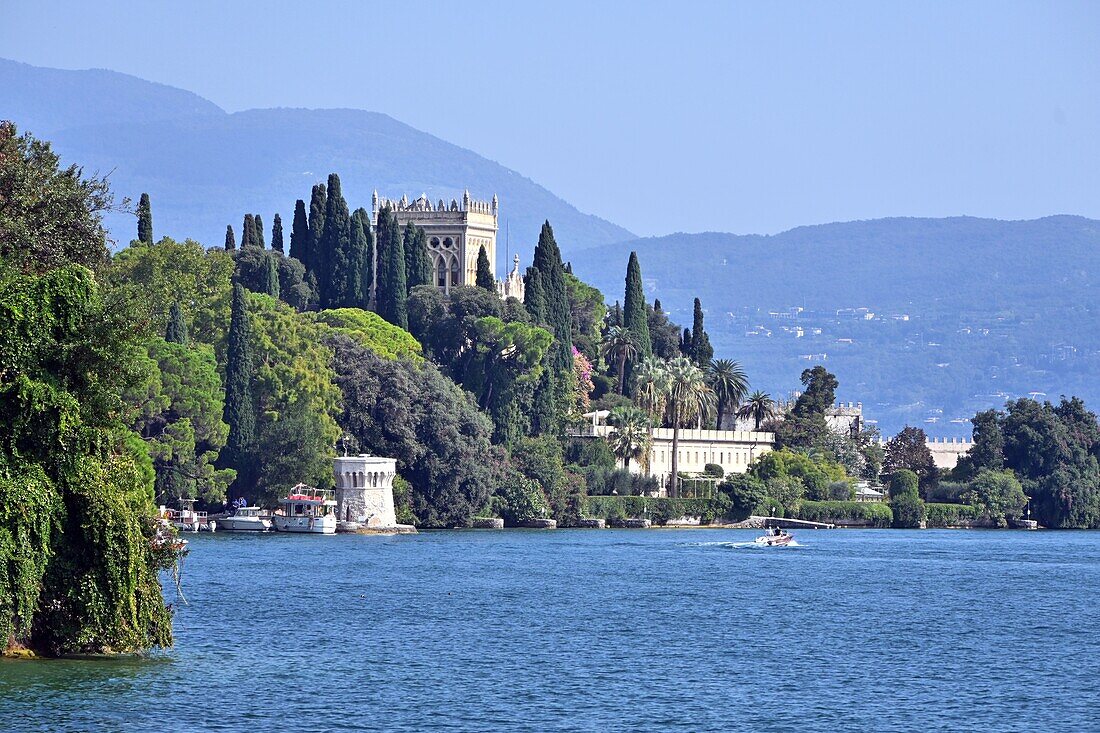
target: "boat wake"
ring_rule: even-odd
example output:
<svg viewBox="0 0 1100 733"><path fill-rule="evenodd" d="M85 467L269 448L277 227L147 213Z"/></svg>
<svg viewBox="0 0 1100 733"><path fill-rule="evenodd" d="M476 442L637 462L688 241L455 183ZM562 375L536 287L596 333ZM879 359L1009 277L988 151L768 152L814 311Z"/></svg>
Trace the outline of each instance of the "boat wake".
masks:
<svg viewBox="0 0 1100 733"><path fill-rule="evenodd" d="M704 547L719 547L727 549L751 549L755 550L772 549L779 549L782 547L804 547L795 540L792 541L782 546L770 547L766 545L752 541L732 542L720 541L691 543L691 546Z"/></svg>

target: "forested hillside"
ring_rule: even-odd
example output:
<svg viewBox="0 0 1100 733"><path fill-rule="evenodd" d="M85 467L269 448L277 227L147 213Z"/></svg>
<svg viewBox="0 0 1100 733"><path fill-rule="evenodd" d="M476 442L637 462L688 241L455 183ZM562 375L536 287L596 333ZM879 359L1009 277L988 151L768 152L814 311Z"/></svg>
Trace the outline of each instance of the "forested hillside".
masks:
<svg viewBox="0 0 1100 733"><path fill-rule="evenodd" d="M25 130L50 139L60 154L107 175L117 195L135 199L140 192L148 192L159 202L158 221L169 229L206 242L219 242L224 228L246 209L259 212L267 221L277 212L288 218L287 204L333 170L340 170L348 199L369 205L372 190L395 199L427 193L430 199L460 199L465 188L476 198L487 200L497 193L501 202L501 254L507 237L526 262L530 258L543 219L553 219L559 237L571 250L632 238L629 231L577 209L529 179L482 156L412 128L384 114L359 110L265 109L228 114L210 102L188 92L109 71L68 71L40 68L0 59L0 114ZM110 212L104 218L109 231L121 245L129 241L132 219Z"/></svg>
<svg viewBox="0 0 1100 733"><path fill-rule="evenodd" d="M842 379L842 400L863 400L869 416L891 433L907 422L924 426L933 435L964 435L969 429L966 419L978 409L1002 406L1007 398L1037 393L1100 397L1092 376L1100 366L1100 333L1096 308L1100 267L1100 222L1065 215L1030 221L1000 221L969 218L935 219L890 219L803 227L773 236L740 236L720 233L678 234L611 245L570 255L576 273L605 289L617 281L613 265L635 249L646 263L646 293L661 298L675 317L686 318L691 297L698 295L706 305L713 343L741 359L752 372L770 375L766 388L779 392L809 363L824 362Z"/></svg>

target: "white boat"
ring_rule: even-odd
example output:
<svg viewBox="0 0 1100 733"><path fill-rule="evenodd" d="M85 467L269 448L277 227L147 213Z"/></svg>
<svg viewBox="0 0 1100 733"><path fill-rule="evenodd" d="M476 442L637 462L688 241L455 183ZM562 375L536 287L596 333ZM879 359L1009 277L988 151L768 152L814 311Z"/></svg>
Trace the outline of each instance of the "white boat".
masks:
<svg viewBox="0 0 1100 733"><path fill-rule="evenodd" d="M277 531L286 532L324 534L335 534L337 522L335 511L336 504L333 491L315 489L299 483L290 491L288 496L279 502L282 506L281 511L271 517Z"/></svg>
<svg viewBox="0 0 1100 733"><path fill-rule="evenodd" d="M164 516L171 525L180 531L189 531L193 532L204 531L214 532L216 528L216 521L208 519L208 513L204 511L195 511L194 506L196 499L190 498L179 498L180 509L165 509Z"/></svg>
<svg viewBox="0 0 1100 733"><path fill-rule="evenodd" d="M778 528L768 529L766 534L755 539L755 544L765 547L780 547L790 545L794 540L793 536L785 531Z"/></svg>
<svg viewBox="0 0 1100 733"><path fill-rule="evenodd" d="M262 515L262 508L257 506L253 507L238 507L233 514L219 519L217 526L221 531L242 532L263 532L272 530L272 523L270 519Z"/></svg>

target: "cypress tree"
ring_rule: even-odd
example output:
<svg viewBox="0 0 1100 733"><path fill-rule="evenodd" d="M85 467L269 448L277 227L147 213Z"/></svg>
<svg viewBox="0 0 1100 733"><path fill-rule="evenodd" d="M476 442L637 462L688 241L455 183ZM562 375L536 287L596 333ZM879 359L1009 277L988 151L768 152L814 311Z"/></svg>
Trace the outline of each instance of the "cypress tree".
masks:
<svg viewBox="0 0 1100 733"><path fill-rule="evenodd" d="M431 259L428 253L426 232L424 228L417 226L413 258L414 268L412 273L406 273L410 292L413 287L421 285L431 285L433 278L433 268Z"/></svg>
<svg viewBox="0 0 1100 733"><path fill-rule="evenodd" d="M278 263L278 255L265 253L258 283L259 291L272 297L278 299L280 295L280 287Z"/></svg>
<svg viewBox="0 0 1100 733"><path fill-rule="evenodd" d="M547 322L546 311L546 300L542 283L542 276L538 269L528 266L524 278L524 306L536 324L543 324Z"/></svg>
<svg viewBox="0 0 1100 733"><path fill-rule="evenodd" d="M546 325L553 334L554 341L547 353L545 365L549 373L548 378L536 387L534 427L540 433L556 433L562 425L569 402L573 383L573 364L571 330L571 315L563 262L550 225L547 220L543 225L535 250L532 265L528 270L527 287L533 287L535 292L529 296L535 310L529 310L536 321Z"/></svg>
<svg viewBox="0 0 1100 733"><path fill-rule="evenodd" d="M290 242L290 257L297 259L309 270L310 266L310 255L309 248L310 236L305 209L304 200L297 199L295 205Z"/></svg>
<svg viewBox="0 0 1100 733"><path fill-rule="evenodd" d="M259 214L255 214L254 217L254 241L259 248L266 248L265 236L264 233L262 220Z"/></svg>
<svg viewBox="0 0 1100 733"><path fill-rule="evenodd" d="M651 355L652 348L648 324L648 317L644 295L639 261L636 252L631 251L629 258L626 279L626 288L623 309L624 326L635 336L639 360Z"/></svg>
<svg viewBox="0 0 1100 733"><path fill-rule="evenodd" d="M496 284L495 279L491 271L489 262L485 248L480 246L477 260L476 281L476 286L487 290L496 294Z"/></svg>
<svg viewBox="0 0 1100 733"><path fill-rule="evenodd" d="M317 265L317 277L320 290L320 304L324 308L353 306L355 287L358 283L358 278L352 267L351 259L350 212L342 194L339 176L333 172L328 178L326 206L320 247L315 250Z"/></svg>
<svg viewBox="0 0 1100 733"><path fill-rule="evenodd" d="M284 250L283 229L280 215L277 212L274 216L272 231L272 250L283 254Z"/></svg>
<svg viewBox="0 0 1100 733"><path fill-rule="evenodd" d="M235 236L231 225L227 225L224 247L226 251L232 251L236 250Z"/></svg>
<svg viewBox="0 0 1100 733"><path fill-rule="evenodd" d="M379 265L378 288L378 313L392 324L407 328L407 314L406 305L407 293L403 244L397 221L389 206L385 206L379 214L377 228L379 251L384 260Z"/></svg>
<svg viewBox="0 0 1100 733"><path fill-rule="evenodd" d="M186 345L188 341L188 335L186 323L182 310L178 302L173 302L170 308L169 316L169 320L166 331L165 340L169 342L182 344Z"/></svg>
<svg viewBox="0 0 1100 733"><path fill-rule="evenodd" d="M229 428L226 451L230 465L238 469L238 482L247 474L246 457L254 442L256 417L252 389L252 361L246 295L242 285L236 283L233 287L230 328L228 334L224 419Z"/></svg>
<svg viewBox="0 0 1100 733"><path fill-rule="evenodd" d="M357 208L351 218L351 225L352 277L356 278L353 289L353 302L349 304L363 309L369 308L370 292L374 277L373 246L370 225L370 217L364 208Z"/></svg>
<svg viewBox="0 0 1100 733"><path fill-rule="evenodd" d="M148 193L142 193L140 197L138 208L138 223L137 228L138 240L146 244L153 244L153 234L150 199Z"/></svg>
<svg viewBox="0 0 1100 733"><path fill-rule="evenodd" d="M255 222L252 214L245 214L242 228L242 234L241 249L244 249L256 246L255 237Z"/></svg>
<svg viewBox="0 0 1100 733"><path fill-rule="evenodd" d="M403 231L402 240L406 265L406 284L408 293L416 286L431 284L432 271L431 262L427 252L425 230L409 221Z"/></svg>
<svg viewBox="0 0 1100 733"><path fill-rule="evenodd" d="M655 299L653 305L654 311L658 314L662 312L662 307L660 299Z"/></svg>
<svg viewBox="0 0 1100 733"><path fill-rule="evenodd" d="M327 193L325 184L317 184L313 186L309 208L309 257L310 261L307 269L314 277L317 283L316 288L322 303L324 296L323 290L324 286L322 272L325 268L326 254L323 250L323 234L327 201Z"/></svg>
<svg viewBox="0 0 1100 733"><path fill-rule="evenodd" d="M690 329L684 327L680 340L680 353L693 360L692 343L692 335Z"/></svg>
<svg viewBox="0 0 1100 733"><path fill-rule="evenodd" d="M713 358L714 350L710 343L709 337L704 328L704 318L699 297L694 299L693 322L691 338L690 356L698 366L707 366Z"/></svg>

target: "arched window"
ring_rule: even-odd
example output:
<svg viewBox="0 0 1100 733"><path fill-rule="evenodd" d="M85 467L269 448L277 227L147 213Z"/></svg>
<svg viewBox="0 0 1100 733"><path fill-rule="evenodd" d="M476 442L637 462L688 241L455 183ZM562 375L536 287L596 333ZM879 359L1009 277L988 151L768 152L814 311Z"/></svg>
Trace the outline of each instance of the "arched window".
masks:
<svg viewBox="0 0 1100 733"><path fill-rule="evenodd" d="M459 284L459 264L457 258L452 258L450 269L450 286L456 286Z"/></svg>
<svg viewBox="0 0 1100 733"><path fill-rule="evenodd" d="M437 287L446 287L446 275L447 271L446 264L446 259L440 256L437 260Z"/></svg>

